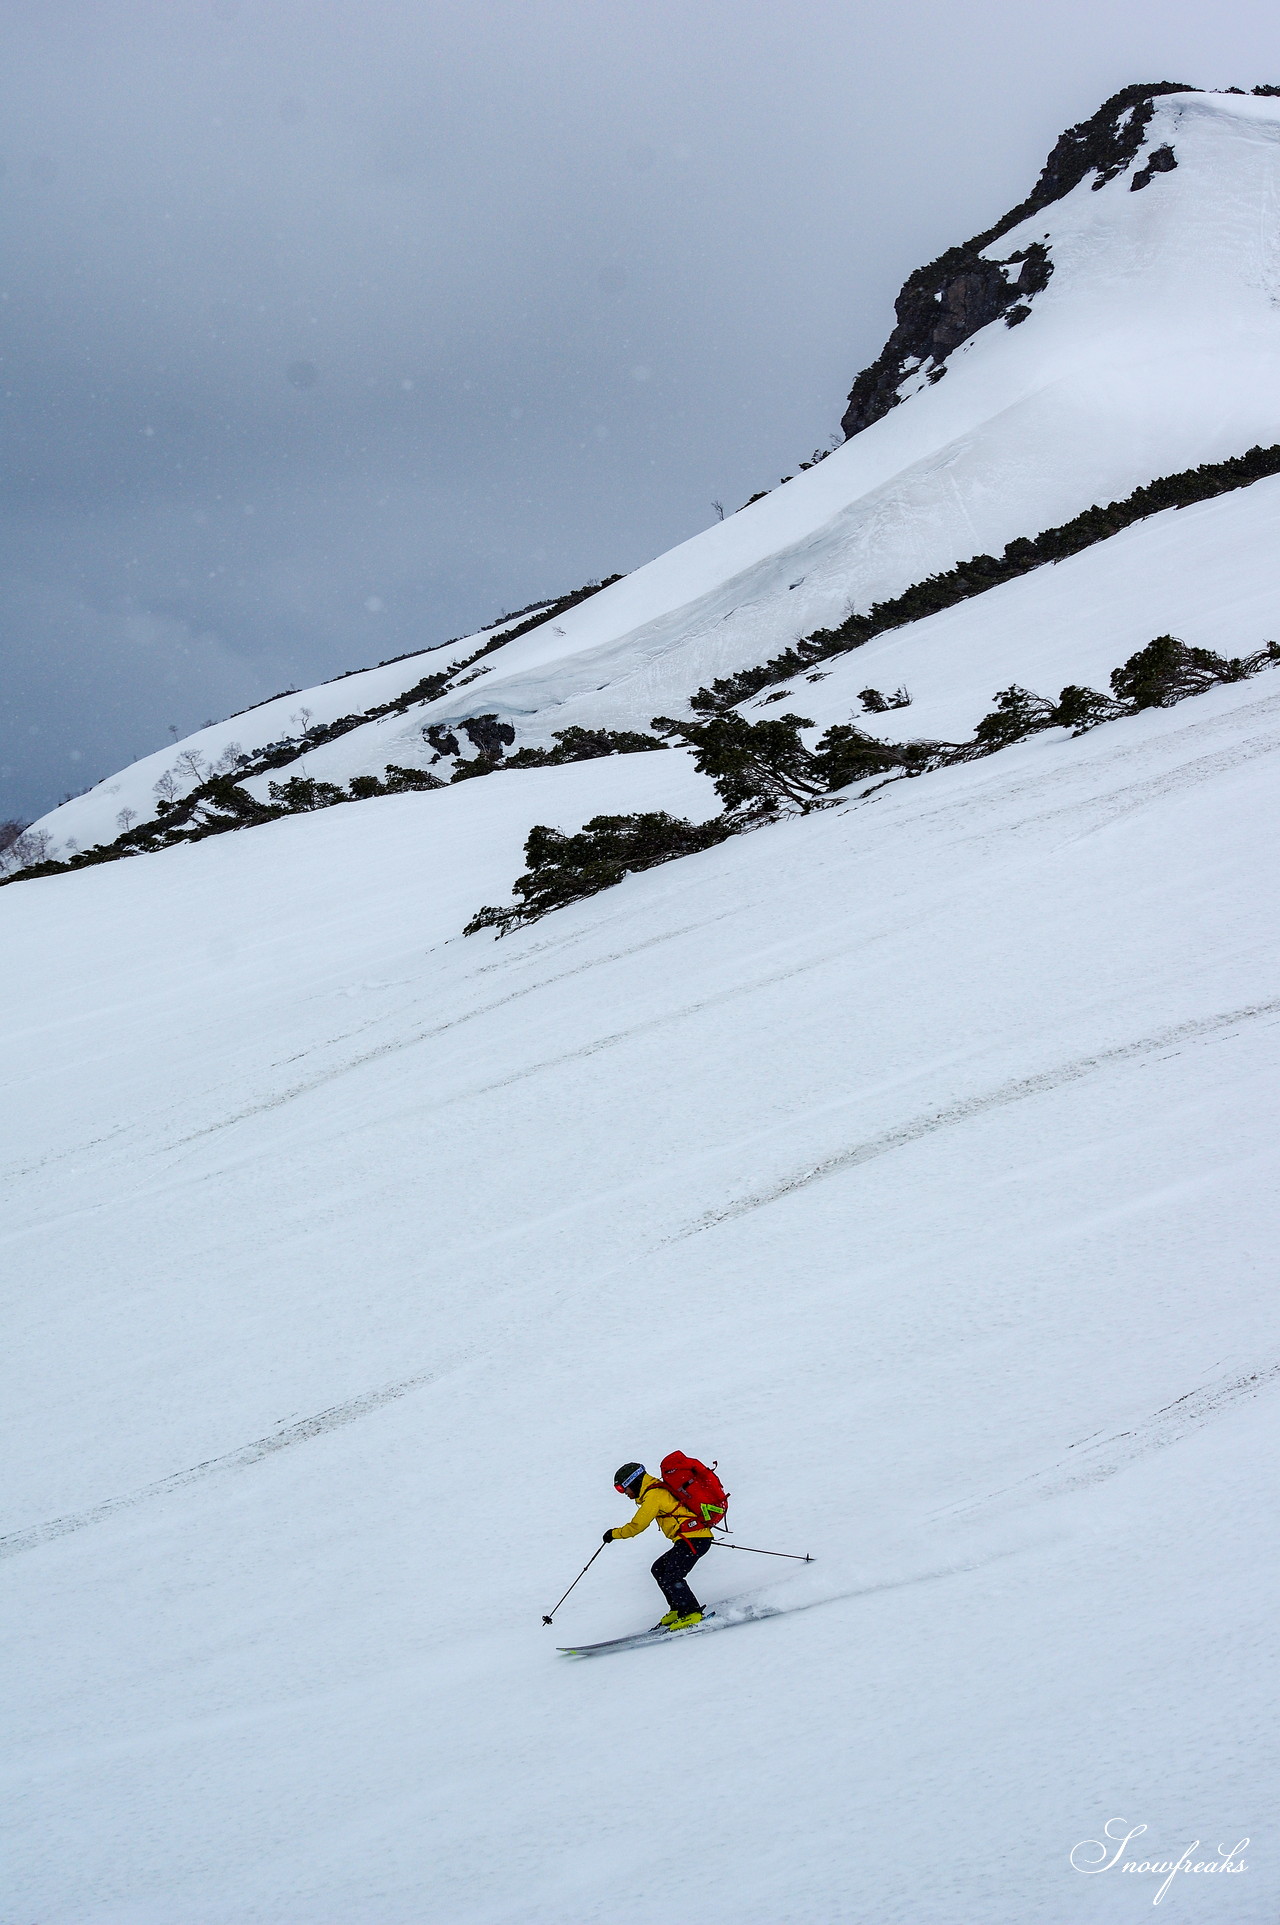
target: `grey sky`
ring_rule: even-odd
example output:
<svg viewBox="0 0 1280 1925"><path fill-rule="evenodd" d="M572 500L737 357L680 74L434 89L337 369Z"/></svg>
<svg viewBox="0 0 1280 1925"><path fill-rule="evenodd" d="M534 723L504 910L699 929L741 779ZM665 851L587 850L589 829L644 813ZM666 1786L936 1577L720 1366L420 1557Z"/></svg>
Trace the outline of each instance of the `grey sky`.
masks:
<svg viewBox="0 0 1280 1925"><path fill-rule="evenodd" d="M0 199L0 647L0 816L34 814L178 732L280 690L446 638L510 607L646 560L771 483L836 429L850 382L887 334L895 291L909 269L984 226L1027 191L1057 133L1126 82L1169 78L1216 86L1280 79L1272 4L918 5L712 0L4 0Z"/></svg>

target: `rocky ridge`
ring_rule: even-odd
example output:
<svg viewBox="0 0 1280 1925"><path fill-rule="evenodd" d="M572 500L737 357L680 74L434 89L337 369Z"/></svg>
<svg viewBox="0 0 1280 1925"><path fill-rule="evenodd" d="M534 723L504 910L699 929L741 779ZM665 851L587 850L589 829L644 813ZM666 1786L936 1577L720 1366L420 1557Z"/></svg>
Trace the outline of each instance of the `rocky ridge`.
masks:
<svg viewBox="0 0 1280 1925"><path fill-rule="evenodd" d="M1123 172L1138 155L1157 97L1194 90L1181 83L1135 83L1109 98L1091 117L1066 130L1057 141L1030 195L986 231L950 249L909 276L895 302L896 324L878 358L856 376L840 426L849 439L897 406L904 381L923 370L928 381L942 379L948 356L969 337L1002 315L1011 327L1028 318L1030 299L1047 285L1054 268L1044 243L1034 243L1001 261L987 258L984 251L1035 213L1062 198L1093 171L1095 191ZM1176 166L1171 150L1160 149L1131 185L1145 186L1153 173Z"/></svg>

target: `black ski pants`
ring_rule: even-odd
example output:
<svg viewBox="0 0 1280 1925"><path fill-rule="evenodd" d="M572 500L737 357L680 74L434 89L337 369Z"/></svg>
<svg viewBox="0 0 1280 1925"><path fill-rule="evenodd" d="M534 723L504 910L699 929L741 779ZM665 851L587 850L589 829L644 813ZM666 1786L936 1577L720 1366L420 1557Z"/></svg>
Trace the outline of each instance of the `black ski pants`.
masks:
<svg viewBox="0 0 1280 1925"><path fill-rule="evenodd" d="M686 1580L697 1561L710 1549L712 1538L680 1539L651 1566L652 1574L662 1591L670 1608L682 1616L701 1609Z"/></svg>

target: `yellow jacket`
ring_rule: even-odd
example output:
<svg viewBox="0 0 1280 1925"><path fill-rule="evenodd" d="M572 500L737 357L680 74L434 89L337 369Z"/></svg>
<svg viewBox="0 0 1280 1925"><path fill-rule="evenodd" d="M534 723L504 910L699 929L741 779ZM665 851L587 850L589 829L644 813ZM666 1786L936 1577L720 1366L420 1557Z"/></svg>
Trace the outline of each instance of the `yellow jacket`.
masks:
<svg viewBox="0 0 1280 1925"><path fill-rule="evenodd" d="M641 1533L656 1521L664 1535L673 1542L682 1537L695 1538L711 1538L711 1529L698 1523L694 1514L666 1489L659 1480L646 1473L640 1483L636 1514L629 1524L614 1529L611 1536L616 1540L632 1537Z"/></svg>

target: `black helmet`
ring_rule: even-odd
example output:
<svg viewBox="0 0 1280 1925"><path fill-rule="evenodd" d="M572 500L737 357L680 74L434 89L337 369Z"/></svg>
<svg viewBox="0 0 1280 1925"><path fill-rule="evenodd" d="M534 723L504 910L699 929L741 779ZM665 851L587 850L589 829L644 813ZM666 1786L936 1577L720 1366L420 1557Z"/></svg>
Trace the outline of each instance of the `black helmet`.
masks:
<svg viewBox="0 0 1280 1925"><path fill-rule="evenodd" d="M644 1466L636 1462L629 1462L620 1467L614 1477L615 1488L621 1493L630 1495L630 1486L645 1474Z"/></svg>

